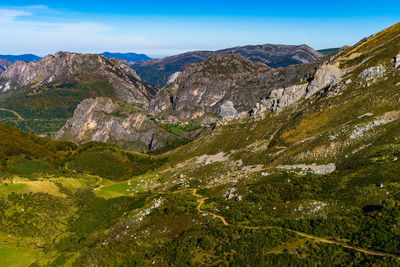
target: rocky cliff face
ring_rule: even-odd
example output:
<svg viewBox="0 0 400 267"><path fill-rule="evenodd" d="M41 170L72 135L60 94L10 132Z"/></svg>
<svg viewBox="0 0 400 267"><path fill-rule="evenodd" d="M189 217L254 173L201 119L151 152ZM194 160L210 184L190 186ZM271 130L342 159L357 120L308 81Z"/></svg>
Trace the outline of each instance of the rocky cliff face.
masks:
<svg viewBox="0 0 400 267"><path fill-rule="evenodd" d="M5 71L8 67L10 67L13 63L9 61L4 59L0 59L0 74Z"/></svg>
<svg viewBox="0 0 400 267"><path fill-rule="evenodd" d="M281 88L272 90L267 98L262 100L261 102L268 110L272 111L276 111L280 108L289 106L303 99L309 98L318 92L324 89L329 90L341 81L343 73L339 68L333 65L325 64L319 67L313 77L310 79L311 81L303 84L291 86L286 88Z"/></svg>
<svg viewBox="0 0 400 267"><path fill-rule="evenodd" d="M126 108L122 108L119 104L114 102L109 98L99 97L94 99L87 99L81 102L75 110L74 115L54 136L55 139L73 141L77 143L84 143L90 141L95 141L112 143L120 146L124 148L139 151L144 151L153 150L162 147L168 143L176 141L177 137L153 124L144 114L136 112L129 112Z"/></svg>
<svg viewBox="0 0 400 267"><path fill-rule="evenodd" d="M195 51L164 58L152 60L132 65L142 79L144 81L155 85L159 87L166 85L169 78L173 73L184 70L186 65L187 66L192 63L199 63L214 55L221 54L237 54L247 59L258 62L261 62L271 67L284 67L289 65L309 63L320 57L322 55L313 49L306 45L295 46L291 45L278 45L266 44L264 45L260 45L237 47L214 51Z"/></svg>
<svg viewBox="0 0 400 267"><path fill-rule="evenodd" d="M297 83L307 78L307 74L314 70L318 63L306 64L273 69L260 62L254 62L246 59L238 55L215 55L208 59L202 63L189 65L185 71L178 76L174 82L159 91L155 98L150 103L149 111L160 115L171 114L181 119L190 119L202 116L208 113L219 114L220 107L227 101L232 102L234 107L238 112L247 111L254 107L257 103L274 89L289 86Z"/></svg>
<svg viewBox="0 0 400 267"><path fill-rule="evenodd" d="M99 55L59 52L54 55L47 56L38 62L17 62L0 76L4 80L0 85L0 90L7 83L11 84L10 89L23 86L39 87L49 83L62 82L70 80L79 75L88 75L105 79L113 86L116 94L121 100L141 106L146 106L155 92L153 87L143 84L134 70L124 61L116 59L107 59Z"/></svg>

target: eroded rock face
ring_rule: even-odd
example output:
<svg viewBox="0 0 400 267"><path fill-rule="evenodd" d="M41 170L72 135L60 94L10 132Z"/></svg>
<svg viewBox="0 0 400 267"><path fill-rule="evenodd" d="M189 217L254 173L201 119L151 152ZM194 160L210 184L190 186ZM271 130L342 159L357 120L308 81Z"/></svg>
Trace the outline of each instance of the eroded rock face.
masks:
<svg viewBox="0 0 400 267"><path fill-rule="evenodd" d="M166 143L178 140L174 135L154 125L144 114L138 113L129 114L124 112L119 105L113 102L111 98L99 97L94 99L86 99L80 103L74 112L74 116L54 135L54 139L73 141L77 143L84 143L90 141L95 141L113 143L123 147L138 151L145 151L157 149L165 145Z"/></svg>
<svg viewBox="0 0 400 267"><path fill-rule="evenodd" d="M178 71L180 72L176 72L170 75L168 79L167 84L168 85L176 81L176 80L182 72Z"/></svg>
<svg viewBox="0 0 400 267"><path fill-rule="evenodd" d="M261 101L262 105L264 105L268 110L272 111L276 111L280 108L289 106L303 99L309 98L315 94L323 89L330 88L336 85L340 81L343 74L341 70L335 66L331 65L324 64L317 70L311 82L307 82L303 84L291 86L286 88L281 88L272 90L270 94L266 99Z"/></svg>
<svg viewBox="0 0 400 267"><path fill-rule="evenodd" d="M332 86L336 84L340 79L343 74L341 70L337 67L333 65L325 64L324 63L317 71L315 75L313 80L310 83L307 88L306 98L308 98L315 94L317 92L329 86Z"/></svg>
<svg viewBox="0 0 400 267"><path fill-rule="evenodd" d="M114 87L116 95L122 100L141 106L147 106L150 100L155 93L155 89L146 85L141 82L139 77L133 69L124 61L113 58L107 59L100 55L84 54L59 52L54 55L47 56L38 62L26 62L18 61L1 74L0 78L4 79L3 83L10 82L12 87L29 86L37 87L46 84L56 82L62 82L80 75L88 75L105 79Z"/></svg>
<svg viewBox="0 0 400 267"><path fill-rule="evenodd" d="M298 101L306 95L306 91L308 84L304 84L302 85L297 85L286 88L282 88L278 89L272 91L269 97L261 102L268 110L273 111L277 111L279 108L286 107Z"/></svg>

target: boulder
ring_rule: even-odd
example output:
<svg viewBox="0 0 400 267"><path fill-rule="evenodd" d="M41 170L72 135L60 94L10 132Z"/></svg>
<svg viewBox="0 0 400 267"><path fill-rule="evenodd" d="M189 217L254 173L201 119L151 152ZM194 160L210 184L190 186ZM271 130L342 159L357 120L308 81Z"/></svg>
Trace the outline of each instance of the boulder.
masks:
<svg viewBox="0 0 400 267"><path fill-rule="evenodd" d="M322 65L317 71L313 79L310 83L307 88L306 98L308 98L315 94L317 92L329 86L332 86L338 83L343 74L341 70L337 67L336 66L327 64L328 65Z"/></svg>
<svg viewBox="0 0 400 267"><path fill-rule="evenodd" d="M235 117L238 115L238 111L234 108L234 104L231 101L227 100L219 107L219 115L224 118L227 117Z"/></svg>

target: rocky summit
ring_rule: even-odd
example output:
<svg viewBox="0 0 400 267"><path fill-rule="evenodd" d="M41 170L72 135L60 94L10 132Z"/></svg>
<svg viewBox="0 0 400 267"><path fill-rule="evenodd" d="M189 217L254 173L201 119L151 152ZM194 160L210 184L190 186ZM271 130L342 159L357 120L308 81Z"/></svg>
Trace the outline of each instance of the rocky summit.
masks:
<svg viewBox="0 0 400 267"><path fill-rule="evenodd" d="M54 55L47 56L38 62L28 62L18 61L12 67L7 69L0 77L3 81L0 85L0 90L5 90L5 84L10 84L10 89L24 86L39 87L46 84L67 81L72 79L79 75L89 75L95 77L99 77L104 79L113 86L117 97L124 101L138 105L143 106L147 105L152 96L155 92L153 88L140 82L140 78L129 66L126 62L115 58L107 59L100 55L59 52Z"/></svg>

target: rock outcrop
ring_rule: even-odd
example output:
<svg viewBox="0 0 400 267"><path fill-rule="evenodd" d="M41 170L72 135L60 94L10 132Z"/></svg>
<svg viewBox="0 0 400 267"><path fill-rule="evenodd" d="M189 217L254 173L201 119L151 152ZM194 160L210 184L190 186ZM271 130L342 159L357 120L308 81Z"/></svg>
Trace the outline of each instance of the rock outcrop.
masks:
<svg viewBox="0 0 400 267"><path fill-rule="evenodd" d="M276 111L280 108L288 106L303 99L309 98L318 92L324 89L328 89L338 84L342 77L343 73L338 67L331 65L323 64L316 72L313 78L308 82L301 84L292 86L285 88L281 88L272 90L270 94L266 99L261 101L261 102L268 110L272 111Z"/></svg>
<svg viewBox="0 0 400 267"><path fill-rule="evenodd" d="M2 83L10 82L12 88L17 88L23 86L27 86L38 87L46 84L66 81L80 75L88 75L102 79L106 79L114 88L117 97L124 101L141 106L147 106L150 100L155 93L155 88L142 83L139 77L133 69L124 61L117 59L107 59L100 55L59 52L54 55L47 56L38 62L26 62L18 61L1 74L0 78L5 81Z"/></svg>
<svg viewBox="0 0 400 267"><path fill-rule="evenodd" d="M238 113L236 109L234 107L233 103L230 101L225 101L219 108L219 114L222 118L229 117L234 117L238 115Z"/></svg>
<svg viewBox="0 0 400 267"><path fill-rule="evenodd" d="M282 88L274 90L271 93L267 99L261 101L261 104L265 106L268 110L273 111L277 111L279 108L286 107L298 101L303 97L306 95L307 89L308 84L303 84L301 85L297 85L291 86L287 88Z"/></svg>
<svg viewBox="0 0 400 267"><path fill-rule="evenodd" d="M86 99L80 103L74 112L74 116L54 135L54 139L72 141L79 143L84 143L90 141L95 141L112 143L128 149L139 151L147 151L159 148L170 142L178 140L175 136L165 130L160 128L155 125L142 113L130 113L125 109L121 109L121 107L110 98L99 97L94 99Z"/></svg>
<svg viewBox="0 0 400 267"><path fill-rule="evenodd" d="M308 98L315 94L317 92L330 86L333 86L337 84L343 74L341 70L337 67L333 65L325 64L324 63L317 71L314 76L314 77L310 83L307 88L306 98Z"/></svg>
<svg viewBox="0 0 400 267"><path fill-rule="evenodd" d="M379 66L374 66L366 69L361 72L358 76L360 78L366 81L371 81L377 79L382 78L386 70L385 69L382 65L377 65Z"/></svg>
<svg viewBox="0 0 400 267"><path fill-rule="evenodd" d="M249 60L257 62L261 62L273 68L282 67L291 65L308 63L313 61L323 55L306 45L281 45L265 44L263 45L253 45L231 48L215 51L195 51L164 58L151 60L146 62L140 62L132 65L142 79L144 81L155 85L161 88L167 84L169 78L173 73L184 70L187 65L194 63L200 63L212 56L217 55L226 55L237 54Z"/></svg>

